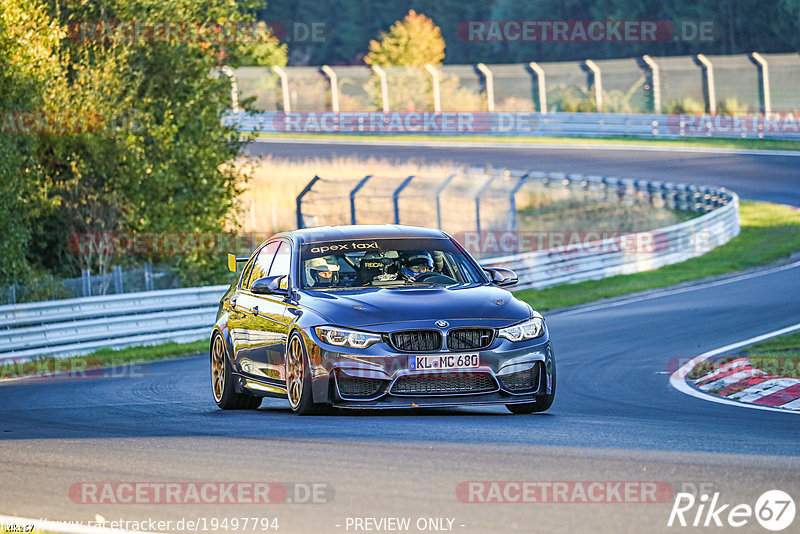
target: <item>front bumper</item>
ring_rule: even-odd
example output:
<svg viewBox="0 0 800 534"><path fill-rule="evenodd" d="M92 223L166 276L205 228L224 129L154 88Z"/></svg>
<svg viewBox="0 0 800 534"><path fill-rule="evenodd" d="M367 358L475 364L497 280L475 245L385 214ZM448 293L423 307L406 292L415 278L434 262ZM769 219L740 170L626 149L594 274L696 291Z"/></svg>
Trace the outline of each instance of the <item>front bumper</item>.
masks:
<svg viewBox="0 0 800 534"><path fill-rule="evenodd" d="M470 351L440 351L424 355L454 355L470 353L479 355L479 368L426 372L409 370L409 356L416 353L397 352L385 344L379 343L367 349L349 352L341 352L346 349L327 345L312 334L306 340L311 367L314 402L332 404L338 407L353 408L406 408L531 403L552 392L552 372L554 356L547 331L543 337L523 342L512 342L498 337L485 349Z"/></svg>

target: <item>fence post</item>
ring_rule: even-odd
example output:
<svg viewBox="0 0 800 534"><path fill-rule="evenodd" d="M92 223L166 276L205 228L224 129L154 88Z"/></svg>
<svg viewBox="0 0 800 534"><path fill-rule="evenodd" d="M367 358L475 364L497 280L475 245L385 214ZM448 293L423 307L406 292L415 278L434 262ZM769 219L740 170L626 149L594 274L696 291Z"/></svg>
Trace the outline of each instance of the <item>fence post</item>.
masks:
<svg viewBox="0 0 800 534"><path fill-rule="evenodd" d="M751 55L751 59L756 62L759 70L759 80L760 104L762 113L771 113L771 93L770 89L768 63L765 58L757 52L753 52Z"/></svg>
<svg viewBox="0 0 800 534"><path fill-rule="evenodd" d="M144 264L144 273L145 291L153 291L153 280L152 269L152 265L149 261Z"/></svg>
<svg viewBox="0 0 800 534"><path fill-rule="evenodd" d="M372 176L373 175L367 175L351 190L350 195L351 220L351 224L355 225L357 222L355 203L355 196L357 192L361 189Z"/></svg>
<svg viewBox="0 0 800 534"><path fill-rule="evenodd" d="M376 65L372 65L372 69L374 73L378 75L380 79L381 95L382 105L382 109L384 113L388 113L389 111L388 85L386 73L380 66Z"/></svg>
<svg viewBox="0 0 800 534"><path fill-rule="evenodd" d="M452 173L454 174L449 175L437 189L435 196L435 200L437 219L437 226L441 231L442 227L441 206L440 197L441 193L447 188L450 183L455 177L457 173Z"/></svg>
<svg viewBox="0 0 800 534"><path fill-rule="evenodd" d="M698 61L702 68L706 101L706 111L710 114L716 114L716 104L715 83L713 66L710 60L703 54L696 54L696 60Z"/></svg>
<svg viewBox="0 0 800 534"><path fill-rule="evenodd" d="M483 74L485 81L487 104L487 112L494 112L495 104L494 89L493 74L489 67L483 63L477 63L477 69Z"/></svg>
<svg viewBox="0 0 800 534"><path fill-rule="evenodd" d="M220 69L229 79L231 86L231 106L233 113L239 113L238 86L234 70L230 66L224 65Z"/></svg>
<svg viewBox="0 0 800 534"><path fill-rule="evenodd" d="M399 196L403 190L412 180L415 176L410 174L393 193L394 219L394 224L400 224L399 205Z"/></svg>
<svg viewBox="0 0 800 534"><path fill-rule="evenodd" d="M291 113L291 106L289 89L288 84L288 77L286 71L282 68L276 65L273 65L272 68L275 73L280 77L281 81L282 92L283 102L283 109L284 113Z"/></svg>
<svg viewBox="0 0 800 534"><path fill-rule="evenodd" d="M476 221L476 230L479 235L481 231L480 214L480 199L483 193L489 186L496 176L490 175L488 179L478 190L475 197Z"/></svg>
<svg viewBox="0 0 800 534"><path fill-rule="evenodd" d="M530 176L530 172L525 172L519 179L517 183L511 190L509 194L509 229L513 232L517 233L519 228L518 223L518 216L515 197L521 188L528 180ZM516 236L515 252L519 252L519 235Z"/></svg>
<svg viewBox="0 0 800 534"><path fill-rule="evenodd" d="M123 289L122 268L118 265L113 265L113 280L116 294L121 294L124 292Z"/></svg>
<svg viewBox="0 0 800 534"><path fill-rule="evenodd" d="M338 82L337 76L335 72L331 67L327 65L323 65L321 68L322 72L328 76L331 88L331 105L333 113L339 113L339 105Z"/></svg>
<svg viewBox="0 0 800 534"><path fill-rule="evenodd" d="M12 304L16 304L17 299L16 294L16 284L11 284L10 289L10 303Z"/></svg>
<svg viewBox="0 0 800 534"><path fill-rule="evenodd" d="M82 272L82 293L85 298L91 296L91 278L90 271L85 268Z"/></svg>
<svg viewBox="0 0 800 534"><path fill-rule="evenodd" d="M595 99L597 111L598 113L602 113L603 103L602 78L601 72L596 63L589 59L584 61L587 68L592 72L593 84L595 92Z"/></svg>
<svg viewBox="0 0 800 534"><path fill-rule="evenodd" d="M441 113L441 101L439 81L439 74L435 67L431 65L425 65L425 69L431 74L432 80L433 91L434 111L436 113Z"/></svg>
<svg viewBox="0 0 800 534"><path fill-rule="evenodd" d="M653 113L661 113L661 98L660 75L659 65L648 55L645 55L641 57L649 69L651 77L651 92L653 103Z"/></svg>
<svg viewBox="0 0 800 534"><path fill-rule="evenodd" d="M540 106L540 113L545 114L547 113L546 83L544 70L535 62L529 62L530 69L536 74L537 80L537 89Z"/></svg>
<svg viewBox="0 0 800 534"><path fill-rule="evenodd" d="M296 199L296 212L297 228L300 229L305 228L304 220L302 212L302 200L305 195L310 191L315 183L322 179L316 174L309 183L305 187L301 192Z"/></svg>

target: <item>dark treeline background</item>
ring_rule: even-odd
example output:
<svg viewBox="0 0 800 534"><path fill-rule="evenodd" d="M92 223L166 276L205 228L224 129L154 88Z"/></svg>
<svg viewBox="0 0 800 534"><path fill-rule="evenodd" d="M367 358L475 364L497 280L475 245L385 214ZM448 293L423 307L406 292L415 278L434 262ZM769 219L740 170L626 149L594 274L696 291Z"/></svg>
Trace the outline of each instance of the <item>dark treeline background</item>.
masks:
<svg viewBox="0 0 800 534"><path fill-rule="evenodd" d="M279 22L286 30L290 65L361 64L371 39L375 39L411 9L428 16L440 27L447 46L444 63L513 63L529 61L550 61L617 58L649 54L655 56L680 55L697 53L714 54L794 52L800 50L800 0L390 0L269 0L266 8L258 13L259 19ZM713 39L651 43L548 43L526 42L475 43L462 41L457 37L456 28L461 20L508 20L610 20L665 20L677 26L713 20L714 28ZM295 22L310 27L314 23L324 23L323 39L305 39L303 27L294 35Z"/></svg>

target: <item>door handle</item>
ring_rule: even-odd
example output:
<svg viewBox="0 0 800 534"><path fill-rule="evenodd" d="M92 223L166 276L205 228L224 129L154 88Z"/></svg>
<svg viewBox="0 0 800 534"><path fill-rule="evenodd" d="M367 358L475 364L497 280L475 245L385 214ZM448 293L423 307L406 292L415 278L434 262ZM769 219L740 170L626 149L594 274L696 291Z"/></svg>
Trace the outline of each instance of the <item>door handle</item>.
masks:
<svg viewBox="0 0 800 534"><path fill-rule="evenodd" d="M254 316L258 316L259 310L258 306L255 306L252 311L252 312Z"/></svg>

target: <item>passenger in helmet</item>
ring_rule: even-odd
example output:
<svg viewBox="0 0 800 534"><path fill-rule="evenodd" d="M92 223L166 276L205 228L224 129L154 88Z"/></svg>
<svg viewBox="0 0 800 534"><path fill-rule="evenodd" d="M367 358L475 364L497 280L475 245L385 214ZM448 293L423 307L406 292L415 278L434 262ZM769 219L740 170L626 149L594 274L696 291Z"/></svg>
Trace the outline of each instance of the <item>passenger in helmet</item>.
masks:
<svg viewBox="0 0 800 534"><path fill-rule="evenodd" d="M401 271L408 279L416 279L419 275L432 271L434 263L430 253L426 251L408 251L402 261Z"/></svg>
<svg viewBox="0 0 800 534"><path fill-rule="evenodd" d="M308 260L307 265L308 273L312 287L328 287L335 286L338 282L338 277L339 265L332 262L330 264L326 257L319 257Z"/></svg>

